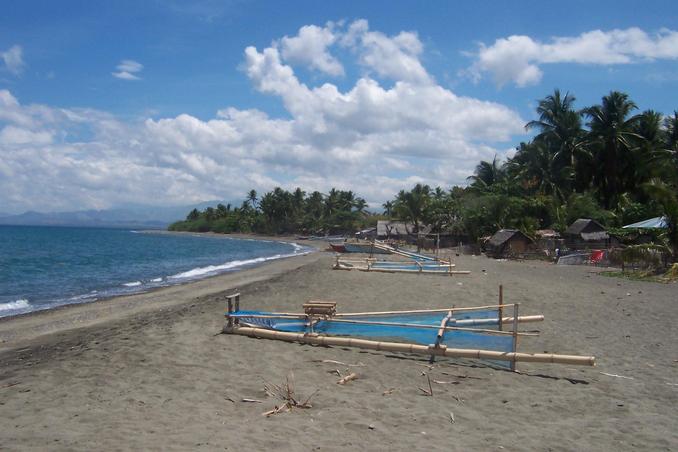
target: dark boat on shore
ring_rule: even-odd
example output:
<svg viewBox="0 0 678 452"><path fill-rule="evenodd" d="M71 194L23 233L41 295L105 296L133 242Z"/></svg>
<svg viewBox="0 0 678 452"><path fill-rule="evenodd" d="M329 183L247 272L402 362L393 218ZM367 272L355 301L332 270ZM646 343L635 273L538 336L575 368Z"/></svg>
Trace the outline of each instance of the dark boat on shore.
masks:
<svg viewBox="0 0 678 452"><path fill-rule="evenodd" d="M343 240L342 242L341 242L329 242L330 247L336 252L342 253L346 252L346 251Z"/></svg>

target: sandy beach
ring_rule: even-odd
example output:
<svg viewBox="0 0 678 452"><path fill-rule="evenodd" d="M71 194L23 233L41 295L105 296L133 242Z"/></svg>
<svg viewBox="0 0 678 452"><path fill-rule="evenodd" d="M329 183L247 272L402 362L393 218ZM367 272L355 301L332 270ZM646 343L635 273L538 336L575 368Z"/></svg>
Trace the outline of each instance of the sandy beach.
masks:
<svg viewBox="0 0 678 452"><path fill-rule="evenodd" d="M603 277L592 267L558 266L538 261L513 262L470 256L454 257L458 269L472 270L469 276L390 274L332 270L333 254L318 252L192 283L86 305L73 306L0 321L0 448L10 450L569 450L672 450L678 448L678 327L678 286ZM545 314L546 321L526 327L541 330L541 336L523 338L518 351L596 355L597 367L520 363L517 373L489 368L477 362L440 359L430 368L426 357L342 348L317 347L219 334L224 324L225 295L239 288L244 309L299 311L306 300L336 300L340 312L496 304L499 284L504 285L505 303L521 302L521 314ZM299 400L311 396L312 407L266 417L261 414L282 403L266 395L265 384L280 384L291 374ZM358 379L338 386L339 374L357 373ZM427 376L432 380L433 396L426 396L418 387L428 387Z"/></svg>

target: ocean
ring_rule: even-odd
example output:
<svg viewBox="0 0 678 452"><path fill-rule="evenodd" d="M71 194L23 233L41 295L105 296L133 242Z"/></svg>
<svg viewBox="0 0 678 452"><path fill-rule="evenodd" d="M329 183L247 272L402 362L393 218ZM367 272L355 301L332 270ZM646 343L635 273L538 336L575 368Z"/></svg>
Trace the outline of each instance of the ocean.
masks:
<svg viewBox="0 0 678 452"><path fill-rule="evenodd" d="M308 253L311 249L297 244L266 240L256 240L154 232L142 232L121 229L21 226L0 226L0 318L70 304L91 302L99 299L142 292L155 288L183 283L222 273L235 271L255 266L267 261Z"/></svg>

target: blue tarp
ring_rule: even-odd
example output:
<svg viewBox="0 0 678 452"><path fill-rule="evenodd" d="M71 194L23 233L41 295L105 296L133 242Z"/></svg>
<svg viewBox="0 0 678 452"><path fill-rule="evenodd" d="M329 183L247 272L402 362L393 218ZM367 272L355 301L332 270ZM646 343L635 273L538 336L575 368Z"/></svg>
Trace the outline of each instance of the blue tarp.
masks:
<svg viewBox="0 0 678 452"><path fill-rule="evenodd" d="M331 318L318 321L313 327L313 332L327 335L364 337L425 345L434 344L441 321L447 314L443 312L437 313L404 313L342 317L341 319L361 322L384 322L380 324L342 323ZM513 335L497 335L481 330L476 331L470 330L451 330L444 333L442 344L455 348L489 350L505 352L513 352ZM286 332L307 333L311 331L306 320L302 318L275 318L275 313L242 310L235 313L239 316L240 322L264 328ZM453 312L455 320L474 319L497 319L499 314L496 308L479 311L463 311ZM503 367L510 367L510 362L492 360L492 364ZM435 328L425 329L412 326L404 326L404 324L421 325L428 325ZM498 328L498 322L494 326L490 325L482 327L494 329ZM256 317L259 315L272 316L264 318ZM454 320L447 325L455 326Z"/></svg>
<svg viewBox="0 0 678 452"><path fill-rule="evenodd" d="M650 219L631 224L623 226L623 228L667 228L668 226L666 217L656 217Z"/></svg>

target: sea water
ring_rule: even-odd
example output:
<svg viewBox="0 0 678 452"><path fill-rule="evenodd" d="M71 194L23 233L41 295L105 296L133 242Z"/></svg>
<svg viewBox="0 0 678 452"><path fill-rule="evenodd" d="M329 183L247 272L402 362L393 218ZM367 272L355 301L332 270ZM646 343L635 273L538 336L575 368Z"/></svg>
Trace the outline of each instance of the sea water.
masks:
<svg viewBox="0 0 678 452"><path fill-rule="evenodd" d="M117 229L62 227L0 226L0 318L70 304L89 302L108 297L143 292L155 288L187 282L226 272L230 272L254 266L267 261L308 253L310 249L296 244L277 241L240 239L189 234L175 234Z"/></svg>

